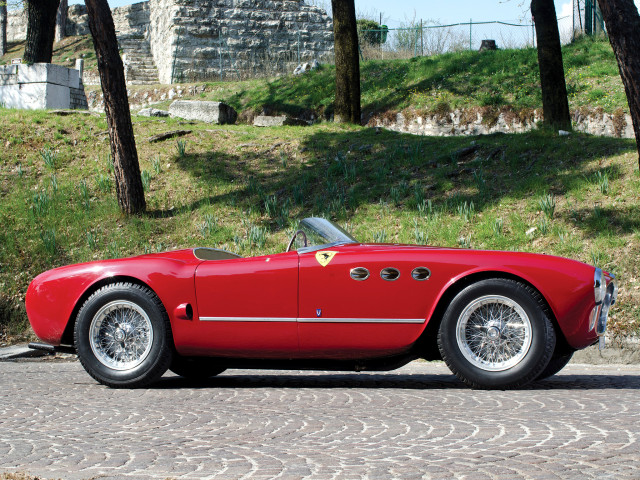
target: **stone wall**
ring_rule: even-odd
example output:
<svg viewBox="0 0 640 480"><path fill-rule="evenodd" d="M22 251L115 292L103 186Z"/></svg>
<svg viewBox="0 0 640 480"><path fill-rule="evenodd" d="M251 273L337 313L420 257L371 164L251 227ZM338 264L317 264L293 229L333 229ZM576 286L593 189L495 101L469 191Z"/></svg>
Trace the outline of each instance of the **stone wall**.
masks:
<svg viewBox="0 0 640 480"><path fill-rule="evenodd" d="M112 10L113 19L118 34L140 34L145 35L148 30L149 22L149 2L141 2L139 3L116 8ZM87 11L85 4L73 4L68 7L68 17L65 32L66 36L71 36L90 35ZM27 21L26 16L23 10L13 10L8 13L8 20L7 37L9 42L24 41L26 38L26 25Z"/></svg>
<svg viewBox="0 0 640 480"><path fill-rule="evenodd" d="M149 37L154 39L150 43L151 52L158 69L158 76L161 83L168 84L175 83L172 74L177 38L177 29L176 20L178 8L175 4L175 0L150 0L150 22Z"/></svg>
<svg viewBox="0 0 640 480"><path fill-rule="evenodd" d="M494 111L490 109L475 108L473 109L459 109L443 114L422 114L409 110L393 114L374 116L368 121L368 126L380 126L395 131L419 135L440 136L463 135L480 135L498 133L522 133L535 128L537 123L542 121L542 112L537 110L517 113L507 109L503 111ZM597 110L575 111L572 116L573 128L578 131L594 135L624 138L635 138L630 115L622 113L610 114L601 112Z"/></svg>
<svg viewBox="0 0 640 480"><path fill-rule="evenodd" d="M298 63L315 59L326 62L333 56L333 38L332 21L321 8L304 4L298 0L171 0L150 0L154 3L162 4L171 3L169 13L173 19L168 28L151 36L153 45L159 36L172 46L175 57L154 55L162 83L169 83L172 78L179 81L192 81L198 79L216 79L220 77L253 76L257 67L264 73L287 70Z"/></svg>
<svg viewBox="0 0 640 480"><path fill-rule="evenodd" d="M79 76L79 71L52 64L36 63L31 65L8 65L0 66L0 104L8 108L31 109L52 109L87 108L87 103L82 82Z"/></svg>
<svg viewBox="0 0 640 480"><path fill-rule="evenodd" d="M148 41L162 83L173 83L177 81L193 81L243 76L289 70L298 63L312 60L331 61L333 54L333 37L332 22L324 10L299 0L150 0L148 1L113 9L114 24L121 44L123 38ZM66 35L87 35L89 31L85 5L70 5ZM26 19L22 12L12 11L9 15L8 41L24 40L26 36Z"/></svg>

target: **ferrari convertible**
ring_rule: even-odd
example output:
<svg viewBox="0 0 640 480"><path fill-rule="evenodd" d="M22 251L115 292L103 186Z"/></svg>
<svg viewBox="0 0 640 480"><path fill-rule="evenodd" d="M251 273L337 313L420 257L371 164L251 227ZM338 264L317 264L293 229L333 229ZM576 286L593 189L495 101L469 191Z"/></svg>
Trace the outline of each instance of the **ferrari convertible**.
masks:
<svg viewBox="0 0 640 480"><path fill-rule="evenodd" d="M187 378L206 379L230 368L352 370L391 370L415 359L442 360L459 379L473 388L515 388L554 375L568 363L574 351L598 343L603 347L609 309L616 301L617 289L613 274L580 262L547 255L392 244L362 244L333 222L320 218L303 219L284 253L247 258L222 250L199 248L67 266L44 272L33 280L26 295L26 309L35 334L45 343L32 344L33 348L76 352L85 370L97 381L111 387L141 387L156 381L168 370Z"/></svg>

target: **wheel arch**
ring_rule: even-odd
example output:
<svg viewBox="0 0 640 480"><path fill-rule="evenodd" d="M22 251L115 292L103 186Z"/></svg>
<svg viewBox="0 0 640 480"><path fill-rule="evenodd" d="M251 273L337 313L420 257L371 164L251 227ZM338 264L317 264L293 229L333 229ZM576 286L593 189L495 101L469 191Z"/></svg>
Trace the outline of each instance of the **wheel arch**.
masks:
<svg viewBox="0 0 640 480"><path fill-rule="evenodd" d="M537 287L523 277L508 272L496 270L476 272L461 277L447 287L440 297L435 308L428 319L426 326L416 343L417 354L428 360L440 360L441 356L437 344L437 336L445 311L457 294L469 286L480 281L490 279L504 279L513 280L523 284L532 289L538 294L538 301L545 314L552 324L556 334L557 348L562 350L573 351L568 344L556 317L547 300Z"/></svg>
<svg viewBox="0 0 640 480"><path fill-rule="evenodd" d="M67 345L74 345L74 330L78 313L81 308L89 297L94 293L100 289L111 284L122 283L131 283L151 290L154 294L160 298L155 290L148 284L136 277L124 275L118 275L102 278L95 282L88 287L77 300L67 322L65 329L61 338L61 343Z"/></svg>

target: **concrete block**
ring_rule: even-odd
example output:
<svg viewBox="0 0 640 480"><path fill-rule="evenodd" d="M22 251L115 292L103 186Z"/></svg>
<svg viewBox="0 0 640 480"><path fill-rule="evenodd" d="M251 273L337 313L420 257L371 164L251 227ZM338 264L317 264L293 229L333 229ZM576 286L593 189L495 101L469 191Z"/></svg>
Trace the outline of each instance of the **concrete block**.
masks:
<svg viewBox="0 0 640 480"><path fill-rule="evenodd" d="M49 83L74 88L79 88L79 71L54 64L42 63L36 63L31 65L22 64L18 66L18 83L24 84L35 83Z"/></svg>
<svg viewBox="0 0 640 480"><path fill-rule="evenodd" d="M17 75L18 65L0 65L0 75Z"/></svg>
<svg viewBox="0 0 640 480"><path fill-rule="evenodd" d="M237 118L237 113L233 108L226 104L221 102L203 101L183 101L179 100L173 102L169 108L169 112L172 117L177 117L189 120L200 120L208 123L225 124L234 124Z"/></svg>
<svg viewBox="0 0 640 480"><path fill-rule="evenodd" d="M254 118L253 126L262 127L287 126L307 126L310 124L308 122L302 119L291 117L285 115L277 116L273 116L259 115Z"/></svg>
<svg viewBox="0 0 640 480"><path fill-rule="evenodd" d="M70 102L70 95L69 88L58 85L42 83L30 83L7 86L0 88L0 104L10 108L25 109L69 108Z"/></svg>

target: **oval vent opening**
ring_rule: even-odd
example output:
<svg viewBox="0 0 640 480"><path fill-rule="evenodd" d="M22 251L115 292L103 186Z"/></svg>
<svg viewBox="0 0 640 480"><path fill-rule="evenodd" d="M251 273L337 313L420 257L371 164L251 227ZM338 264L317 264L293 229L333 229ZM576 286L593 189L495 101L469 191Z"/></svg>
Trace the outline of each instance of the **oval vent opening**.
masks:
<svg viewBox="0 0 640 480"><path fill-rule="evenodd" d="M357 268L352 268L350 271L350 275L352 279L360 281L366 280L369 276L370 275L369 270L363 267L355 267Z"/></svg>
<svg viewBox="0 0 640 480"><path fill-rule="evenodd" d="M383 269L382 269L380 273L381 278L388 281L393 281L399 278L400 277L400 273L398 269L392 267L388 267Z"/></svg>
<svg viewBox="0 0 640 480"><path fill-rule="evenodd" d="M425 267L416 267L412 272L412 278L416 280L421 281L429 279L431 273L429 269Z"/></svg>

